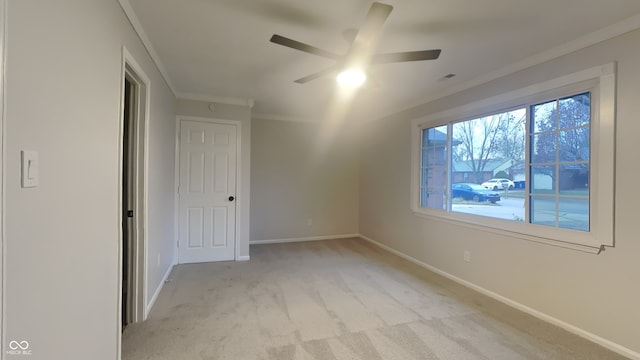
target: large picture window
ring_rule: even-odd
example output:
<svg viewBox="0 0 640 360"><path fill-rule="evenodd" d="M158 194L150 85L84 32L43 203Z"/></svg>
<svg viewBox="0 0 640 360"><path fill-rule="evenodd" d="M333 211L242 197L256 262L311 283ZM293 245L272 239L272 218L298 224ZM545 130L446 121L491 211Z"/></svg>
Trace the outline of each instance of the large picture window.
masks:
<svg viewBox="0 0 640 360"><path fill-rule="evenodd" d="M613 120L614 86L613 65L571 75L559 80L533 86L503 97L512 100L501 103L495 98L496 105L479 104L477 112L486 115L474 116L463 116L474 111L472 104L459 111L453 110L430 119L422 119L414 122L414 138L419 144L414 162L419 164L419 171L414 171L415 201L414 212L508 233L542 242L557 242L582 249L581 245L599 252L603 245L613 245ZM450 118L443 122L440 118Z"/></svg>

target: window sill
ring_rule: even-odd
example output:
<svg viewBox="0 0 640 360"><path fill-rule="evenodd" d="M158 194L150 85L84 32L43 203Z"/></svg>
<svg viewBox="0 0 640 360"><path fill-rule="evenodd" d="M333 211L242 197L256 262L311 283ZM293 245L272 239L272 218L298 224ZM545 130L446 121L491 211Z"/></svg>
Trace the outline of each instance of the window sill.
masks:
<svg viewBox="0 0 640 360"><path fill-rule="evenodd" d="M524 240L552 246L593 254L599 254L605 250L604 245L595 243L591 244L575 243L528 234L507 230L497 228L484 224L484 218L478 216L476 221L453 218L449 215L439 215L413 210L413 214L420 218L438 221L459 226L462 226L476 230Z"/></svg>

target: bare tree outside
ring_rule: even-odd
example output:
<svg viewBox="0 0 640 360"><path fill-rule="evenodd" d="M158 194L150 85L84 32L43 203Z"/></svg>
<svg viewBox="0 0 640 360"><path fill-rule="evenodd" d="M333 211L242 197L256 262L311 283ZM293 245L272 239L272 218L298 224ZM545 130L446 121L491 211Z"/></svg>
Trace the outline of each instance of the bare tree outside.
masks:
<svg viewBox="0 0 640 360"><path fill-rule="evenodd" d="M488 170L487 165L494 159L507 159L516 162L524 159L525 147L525 126L526 112L523 108L511 111L492 115L453 124L453 138L460 143L454 149L452 155L454 161L465 161L469 163L475 177L474 182L479 183L483 181L483 173Z"/></svg>
<svg viewBox="0 0 640 360"><path fill-rule="evenodd" d="M556 149L561 154L563 162L583 162L589 160L590 138L589 134L590 106L590 93L585 93L534 106L535 111L534 132L542 134L535 139L535 155L539 162L556 162ZM552 136L544 136L544 134L554 134L558 129L558 137Z"/></svg>
<svg viewBox="0 0 640 360"><path fill-rule="evenodd" d="M525 145L526 133L525 129L526 125L526 112L522 110L500 114L501 118L498 131L499 131L497 149L499 156L505 159L510 159L516 161L523 161L525 157Z"/></svg>
<svg viewBox="0 0 640 360"><path fill-rule="evenodd" d="M557 98L490 115L460 121L422 130L421 185L421 206L436 209L574 230L590 231L590 167L591 93L585 92Z"/></svg>

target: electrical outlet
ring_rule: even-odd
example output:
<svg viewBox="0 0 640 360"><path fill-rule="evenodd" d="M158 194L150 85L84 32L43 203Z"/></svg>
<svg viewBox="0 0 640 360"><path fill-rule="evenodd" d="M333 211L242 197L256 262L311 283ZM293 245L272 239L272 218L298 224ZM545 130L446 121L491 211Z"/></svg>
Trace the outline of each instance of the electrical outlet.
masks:
<svg viewBox="0 0 640 360"><path fill-rule="evenodd" d="M471 255L470 251L466 250L464 252L464 261L466 262L470 262L471 260Z"/></svg>
<svg viewBox="0 0 640 360"><path fill-rule="evenodd" d="M313 221L310 217L308 220L307 218L307 226L311 226L313 225Z"/></svg>

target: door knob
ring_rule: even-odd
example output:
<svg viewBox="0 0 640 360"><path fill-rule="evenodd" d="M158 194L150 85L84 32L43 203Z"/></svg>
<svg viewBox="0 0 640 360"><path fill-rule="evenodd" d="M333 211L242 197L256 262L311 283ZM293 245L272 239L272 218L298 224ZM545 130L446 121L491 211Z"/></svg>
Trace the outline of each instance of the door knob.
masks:
<svg viewBox="0 0 640 360"><path fill-rule="evenodd" d="M234 201L235 200L234 196L229 196L228 200L230 201Z"/></svg>

